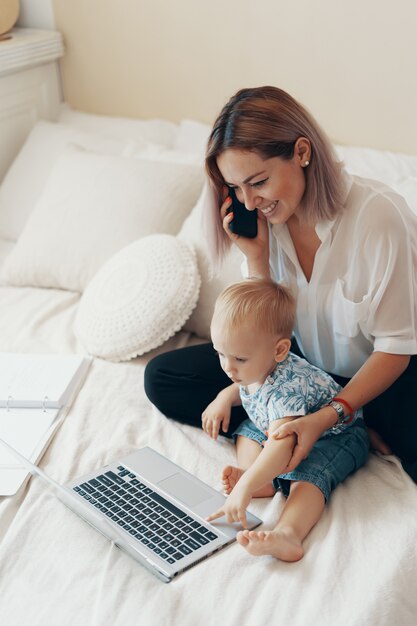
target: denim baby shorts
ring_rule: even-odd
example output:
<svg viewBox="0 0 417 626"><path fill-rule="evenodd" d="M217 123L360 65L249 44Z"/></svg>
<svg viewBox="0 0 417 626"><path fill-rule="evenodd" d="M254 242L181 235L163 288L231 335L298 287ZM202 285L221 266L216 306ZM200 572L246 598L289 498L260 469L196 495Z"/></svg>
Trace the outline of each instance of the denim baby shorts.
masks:
<svg viewBox="0 0 417 626"><path fill-rule="evenodd" d="M326 432L314 445L307 458L300 462L296 469L291 472L279 475L273 481L275 488L282 491L284 495L288 497L291 482L302 481L314 484L322 491L327 502L333 489L350 475L366 463L369 452L369 439L363 419L356 419L354 423L346 428L343 432L336 434ZM240 424L233 434L235 441L238 435L252 439L262 446L268 437L252 423L249 418Z"/></svg>

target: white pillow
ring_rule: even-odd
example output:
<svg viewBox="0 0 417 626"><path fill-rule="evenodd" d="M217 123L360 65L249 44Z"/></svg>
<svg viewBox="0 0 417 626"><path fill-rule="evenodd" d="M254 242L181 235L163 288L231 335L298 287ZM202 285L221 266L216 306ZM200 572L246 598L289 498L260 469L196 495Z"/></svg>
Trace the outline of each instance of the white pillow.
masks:
<svg viewBox="0 0 417 626"><path fill-rule="evenodd" d="M185 119L181 121L174 145L174 148L182 152L195 153L204 157L207 145L207 143L212 127L203 123L193 120Z"/></svg>
<svg viewBox="0 0 417 626"><path fill-rule="evenodd" d="M191 247L174 236L155 234L131 244L112 257L101 269L88 286L80 301L74 327L75 334L89 353L99 357L116 361L127 360L156 348L180 330L197 303L200 283L195 253Z"/></svg>
<svg viewBox="0 0 417 626"><path fill-rule="evenodd" d="M343 160L347 170L352 174L367 178L378 180L384 183L402 195L413 212L417 214L417 156L403 154L366 148L343 146L336 146L339 157Z"/></svg>
<svg viewBox="0 0 417 626"><path fill-rule="evenodd" d="M192 163L201 165L202 169L204 166L204 155L193 152L189 152L177 150L168 149L160 145L154 144L147 144L145 147L142 142L137 143L132 141L126 147L123 153L123 156L133 158L154 160L163 161L183 163Z"/></svg>
<svg viewBox="0 0 417 626"><path fill-rule="evenodd" d="M54 167L41 197L31 215L18 242L3 264L2 278L6 283L18 286L54 287L82 292L89 281L106 260L123 247L139 238L156 232L176 234L198 198L203 182L203 169L196 165L151 161L96 154L74 147L68 147Z"/></svg>
<svg viewBox="0 0 417 626"><path fill-rule="evenodd" d="M387 185L393 187L396 183L409 177L415 176L417 169L417 156L406 155L398 153L367 148L344 146L334 146L339 156L344 162L347 170L352 174L381 181Z"/></svg>
<svg viewBox="0 0 417 626"><path fill-rule="evenodd" d="M199 271L201 279L200 297L196 308L184 327L187 331L192 332L201 337L210 340L210 325L216 298L225 287L231 284L242 280L241 267L243 255L234 244L225 259L220 273L214 274L211 265L202 223L203 211L209 209L209 190L207 182L203 188L200 198L180 230L178 237L184 241L193 245L196 251Z"/></svg>
<svg viewBox="0 0 417 626"><path fill-rule="evenodd" d="M20 235L29 216L41 195L49 175L53 166L68 144L73 143L93 151L108 154L120 155L129 143L105 138L78 130L66 125L43 121L35 125L8 171L0 188L0 237L16 241Z"/></svg>
<svg viewBox="0 0 417 626"><path fill-rule="evenodd" d="M68 104L63 104L59 114L58 121L81 130L120 140L145 140L151 143L160 144L167 148L173 147L178 131L178 126L174 123L167 120L154 119L150 120L133 119L92 114L71 109Z"/></svg>
<svg viewBox="0 0 417 626"><path fill-rule="evenodd" d="M0 268L4 260L10 253L14 246L14 242L2 239L0 239Z"/></svg>

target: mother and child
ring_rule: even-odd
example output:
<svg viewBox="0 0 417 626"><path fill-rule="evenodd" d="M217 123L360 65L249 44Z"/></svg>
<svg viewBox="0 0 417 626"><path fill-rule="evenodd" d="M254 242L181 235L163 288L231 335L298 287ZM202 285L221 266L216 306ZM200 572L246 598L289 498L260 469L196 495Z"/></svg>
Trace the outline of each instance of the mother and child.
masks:
<svg viewBox="0 0 417 626"><path fill-rule="evenodd" d="M287 499L276 527L270 531L240 531L237 541L252 554L270 554L282 560L295 561L303 556L302 542L319 519L332 489L366 461L370 442L381 453L398 455L406 472L417 482L417 419L414 395L417 367L417 219L402 197L380 182L349 175L336 156L332 144L310 113L286 92L273 86L239 90L225 105L214 123L206 149L206 169L218 206L207 216L207 234L214 266L219 268L231 244L238 246L246 259L243 270L246 280L225 290L218 298L211 327L213 342L161 354L147 365L144 385L149 399L168 417L202 428L214 439L220 432L236 440L238 464L223 469L223 483L228 497L223 508L212 514L211 520L222 515L245 524L245 511L251 497L268 497L280 488ZM231 232L230 189L250 212L257 210L258 235L251 239Z"/></svg>

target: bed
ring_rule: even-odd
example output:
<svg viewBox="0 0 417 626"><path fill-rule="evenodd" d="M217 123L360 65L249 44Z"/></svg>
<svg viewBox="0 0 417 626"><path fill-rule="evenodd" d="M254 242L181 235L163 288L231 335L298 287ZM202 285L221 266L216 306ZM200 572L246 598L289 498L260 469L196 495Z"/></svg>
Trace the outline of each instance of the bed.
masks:
<svg viewBox="0 0 417 626"><path fill-rule="evenodd" d="M205 195L202 161L209 125L227 97L242 86L272 84L285 88L308 107L331 136L350 173L385 181L403 195L417 213L417 91L415 81L415 5L408 0L385 6L376 1L280 3L275 0L217 2L126 0L122 3L75 0L22 1L21 26L51 28L39 18L50 10L66 47L57 33L42 34L42 41L55 42L46 64L44 45L38 54L12 55L16 73L0 69L0 351L96 354L91 369L67 416L40 460L38 466L62 483L148 444L219 490L221 468L236 458L232 442L221 437L216 443L199 430L171 421L152 408L143 391L143 371L150 358L162 351L206 341L214 298L223 286L240 279L240 256L232 251L220 276L211 275L200 221ZM252 558L236 543L164 585L67 509L36 477L30 478L14 497L0 497L0 624L6 626L91 626L218 625L414 626L417 618L417 489L394 456L371 455L367 465L336 489L322 519L305 541L306 553L300 563L286 564L267 558ZM271 529L284 503L281 494L252 502L251 509ZM122 272L134 258L136 263L134 277L139 276L149 296L139 315L127 296L145 292L131 283L132 272ZM168 255L175 273L156 272ZM119 306L114 317L105 314L113 303ZM167 300L170 288L182 298ZM151 324L157 313L160 326ZM55 63L60 57L60 79Z"/></svg>
<svg viewBox="0 0 417 626"><path fill-rule="evenodd" d="M221 489L220 470L236 456L232 442L221 437L216 443L199 430L169 420L149 404L143 389L143 371L148 360L159 352L207 340L209 322L215 296L222 286L239 279L239 256L233 251L221 276L211 276L200 223L205 191L202 161L208 126L197 121L139 120L120 119L80 113L63 104L56 122L40 121L34 127L2 183L0 195L0 351L98 354L67 416L39 462L41 468L61 483L149 444L215 488ZM14 497L0 498L0 622L6 626L175 624L289 624L293 626L342 624L352 626L411 626L416 621L417 539L417 489L396 458L372 453L366 466L336 489L322 519L306 540L306 557L290 565L270 558L252 558L236 543L164 585L67 509L37 477L30 478ZM134 334L120 349L117 327L112 327L110 344L97 332L97 325L115 324L104 315L95 320L93 332L88 325L97 278L127 247L140 256L142 267L158 262L166 242L186 247L194 281L187 301L166 322L166 334L147 343L142 333ZM383 180L403 194L417 213L417 156L338 145L339 153L351 173ZM271 528L283 505L283 496L277 493L273 498L254 500L249 509L263 520L263 528ZM168 308L157 292L145 315L159 315ZM99 213L111 188L119 191L106 206L117 205L117 212ZM174 191L177 199L175 214L167 217L167 199ZM153 198L143 179L159 180L157 199ZM154 253L134 248L150 239ZM124 219L130 227L117 230L117 224ZM90 344L91 335L102 337L98 344ZM134 220L130 211L139 209L140 219ZM175 169L175 188L169 175ZM88 204L82 203L88 189ZM73 219L65 223L69 211Z"/></svg>

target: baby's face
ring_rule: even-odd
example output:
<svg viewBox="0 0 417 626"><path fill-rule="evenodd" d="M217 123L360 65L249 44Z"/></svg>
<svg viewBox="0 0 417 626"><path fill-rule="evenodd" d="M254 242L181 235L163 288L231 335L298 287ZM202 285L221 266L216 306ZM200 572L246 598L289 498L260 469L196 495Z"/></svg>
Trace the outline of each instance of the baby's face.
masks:
<svg viewBox="0 0 417 626"><path fill-rule="evenodd" d="M276 364L275 357L278 338L266 332L260 332L253 326L242 327L224 332L223 326L214 319L211 328L212 339L214 348L219 356L221 367L233 382L245 386L255 383L263 384L268 375L274 370Z"/></svg>

